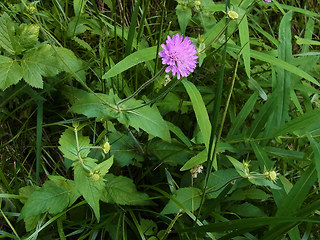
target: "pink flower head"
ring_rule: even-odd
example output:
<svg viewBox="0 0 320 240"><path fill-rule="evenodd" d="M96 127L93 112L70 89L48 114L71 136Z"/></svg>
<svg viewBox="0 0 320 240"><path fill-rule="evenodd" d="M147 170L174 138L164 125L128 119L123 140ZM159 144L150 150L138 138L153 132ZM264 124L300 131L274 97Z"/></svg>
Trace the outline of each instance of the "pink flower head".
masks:
<svg viewBox="0 0 320 240"><path fill-rule="evenodd" d="M198 56L194 55L198 52L195 47L191 42L188 36L183 39L183 35L180 36L178 33L171 38L167 36L166 44L161 44L163 51L158 53L161 58L162 56L162 64L167 64L168 66L165 70L168 74L171 70L174 77L177 73L177 79L180 79L180 76L187 77L195 69Z"/></svg>
<svg viewBox="0 0 320 240"><path fill-rule="evenodd" d="M272 1L270 0L265 0L265 2L270 3Z"/></svg>

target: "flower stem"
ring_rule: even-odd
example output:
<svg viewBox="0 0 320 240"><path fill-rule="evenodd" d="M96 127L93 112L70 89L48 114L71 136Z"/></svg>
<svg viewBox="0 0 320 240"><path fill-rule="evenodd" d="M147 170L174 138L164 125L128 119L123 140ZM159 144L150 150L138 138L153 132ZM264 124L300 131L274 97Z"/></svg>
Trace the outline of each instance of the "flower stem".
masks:
<svg viewBox="0 0 320 240"><path fill-rule="evenodd" d="M119 106L123 103L136 96L147 86L151 83L159 76L164 72L165 68L165 67L164 65L156 75L155 75L150 79L144 83L130 96L120 101L116 104L118 109L119 109Z"/></svg>

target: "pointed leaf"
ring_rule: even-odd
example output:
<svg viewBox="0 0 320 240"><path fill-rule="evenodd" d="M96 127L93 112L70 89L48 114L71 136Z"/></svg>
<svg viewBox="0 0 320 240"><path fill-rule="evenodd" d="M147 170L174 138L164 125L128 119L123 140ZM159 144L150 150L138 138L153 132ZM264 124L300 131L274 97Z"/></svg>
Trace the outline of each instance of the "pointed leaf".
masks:
<svg viewBox="0 0 320 240"><path fill-rule="evenodd" d="M14 60L8 57L4 56L0 56L0 89L4 90L10 86L15 84L19 82L21 80L22 76L22 69L18 63Z"/></svg>
<svg viewBox="0 0 320 240"><path fill-rule="evenodd" d="M193 211L197 210L200 205L202 192L200 189L191 187L186 187L188 188L181 188L177 190L173 196L173 198L181 204L186 209L192 212ZM164 208L161 213L162 214L174 214L178 213L181 208L180 206L175 203L176 202L171 199L168 203Z"/></svg>
<svg viewBox="0 0 320 240"><path fill-rule="evenodd" d="M105 185L106 185L102 193L102 195L101 200L108 203L114 203L122 205L145 205L149 203L149 198L147 194L140 192L137 191L135 185L132 180L126 177L122 176L116 176L112 174L107 174L105 177Z"/></svg>

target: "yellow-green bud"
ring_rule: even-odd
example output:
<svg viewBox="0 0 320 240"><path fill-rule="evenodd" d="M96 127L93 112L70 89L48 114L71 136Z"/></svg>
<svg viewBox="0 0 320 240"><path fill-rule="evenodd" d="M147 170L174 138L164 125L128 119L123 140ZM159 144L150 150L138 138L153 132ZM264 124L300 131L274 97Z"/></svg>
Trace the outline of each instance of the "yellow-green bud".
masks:
<svg viewBox="0 0 320 240"><path fill-rule="evenodd" d="M106 155L108 153L110 149L110 145L108 141L106 142L105 142L102 148L103 151Z"/></svg>
<svg viewBox="0 0 320 240"><path fill-rule="evenodd" d="M233 20L239 19L237 18L239 17L238 13L232 10L229 10L227 13L228 17Z"/></svg>
<svg viewBox="0 0 320 240"><path fill-rule="evenodd" d="M201 1L195 1L195 3L194 1L195 5L199 6L200 4L201 6Z"/></svg>
<svg viewBox="0 0 320 240"><path fill-rule="evenodd" d="M269 177L271 181L276 181L277 177L277 173L275 171L271 171L269 172L268 173L268 177Z"/></svg>
<svg viewBox="0 0 320 240"><path fill-rule="evenodd" d="M95 173L91 175L91 180L95 182L99 180L100 179L100 175L97 173Z"/></svg>

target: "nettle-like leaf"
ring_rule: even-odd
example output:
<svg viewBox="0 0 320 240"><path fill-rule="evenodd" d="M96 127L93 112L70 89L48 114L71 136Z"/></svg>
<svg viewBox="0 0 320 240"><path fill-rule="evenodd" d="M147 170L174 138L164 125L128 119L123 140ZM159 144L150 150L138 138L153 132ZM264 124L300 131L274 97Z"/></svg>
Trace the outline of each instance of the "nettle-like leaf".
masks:
<svg viewBox="0 0 320 240"><path fill-rule="evenodd" d="M99 164L96 163L96 159L89 158L87 157L73 164L74 170L74 177L75 187L84 198L93 210L96 217L98 221L100 220L99 201L101 198L103 191L105 187L105 183L103 178L109 170L113 163L113 157L110 158L104 161Z"/></svg>
<svg viewBox="0 0 320 240"><path fill-rule="evenodd" d="M15 33L15 25L14 23L6 12L2 14L2 15L0 18L0 46L4 49L10 54L14 54L15 52L13 42L14 37Z"/></svg>
<svg viewBox="0 0 320 240"><path fill-rule="evenodd" d="M126 177L122 176L116 176L112 174L105 175L105 182L106 184L102 194L101 200L108 203L114 203L122 205L146 205L150 203L148 195L142 192L138 192L135 185L132 180Z"/></svg>
<svg viewBox="0 0 320 240"><path fill-rule="evenodd" d="M65 179L62 177L53 176L50 180L44 183L43 187L38 190L33 192L28 199L22 209L20 214L19 219L22 219L36 216L42 213L47 212L51 214L56 214L62 212L66 208L74 203L74 202L79 196L79 195L75 188L73 181Z"/></svg>
<svg viewBox="0 0 320 240"><path fill-rule="evenodd" d="M59 144L60 144L59 148L62 153L63 153L64 157L74 161L79 160L78 153L78 151L76 139L76 133L70 129L67 129L61 136L59 140ZM85 136L84 135L83 137L81 132L77 132L78 137L79 151L80 157L83 158L87 157L90 152L90 149L85 147L89 147L91 146L89 137Z"/></svg>
<svg viewBox="0 0 320 240"><path fill-rule="evenodd" d="M164 208L161 213L162 214L174 214L178 213L180 209L185 210L191 211L191 212L196 210L199 208L201 200L201 196L202 192L200 189L191 187L188 187L184 188L179 188L175 193L172 198Z"/></svg>
<svg viewBox="0 0 320 240"><path fill-rule="evenodd" d="M93 210L96 217L98 221L100 220L99 201L101 197L104 186L103 178L97 173L90 172L97 166L95 159L85 158L82 163L78 162L73 163L74 169L74 180L76 188L79 192L84 198Z"/></svg>
<svg viewBox="0 0 320 240"><path fill-rule="evenodd" d="M17 25L10 17L6 12L0 18L0 46L7 52L12 55L17 55L22 53L22 52L31 48L38 44L39 26L34 24L21 24L18 28Z"/></svg>
<svg viewBox="0 0 320 240"><path fill-rule="evenodd" d="M141 129L154 136L159 137L166 141L170 141L170 135L169 128L156 107L145 106L137 109L129 110L131 109L143 105L143 101L139 100L131 99L120 105L118 111L116 104L120 99L112 90L107 94L94 94L79 90L78 91L68 90L67 95L73 104L70 110L75 113L83 114L89 117L95 117L99 121L104 121L116 118L118 121L126 126L132 126L137 130Z"/></svg>
<svg viewBox="0 0 320 240"><path fill-rule="evenodd" d="M23 77L25 81L33 87L39 88L43 88L43 76L46 77L53 76L59 73L61 70L59 67L59 63L58 59L54 55L54 50L52 46L45 44L38 48L32 49L26 53L23 57L21 62L21 66L23 70Z"/></svg>
<svg viewBox="0 0 320 240"><path fill-rule="evenodd" d="M4 90L10 86L15 84L19 82L22 78L23 74L22 69L18 62L17 61L5 56L0 56L0 89Z"/></svg>

